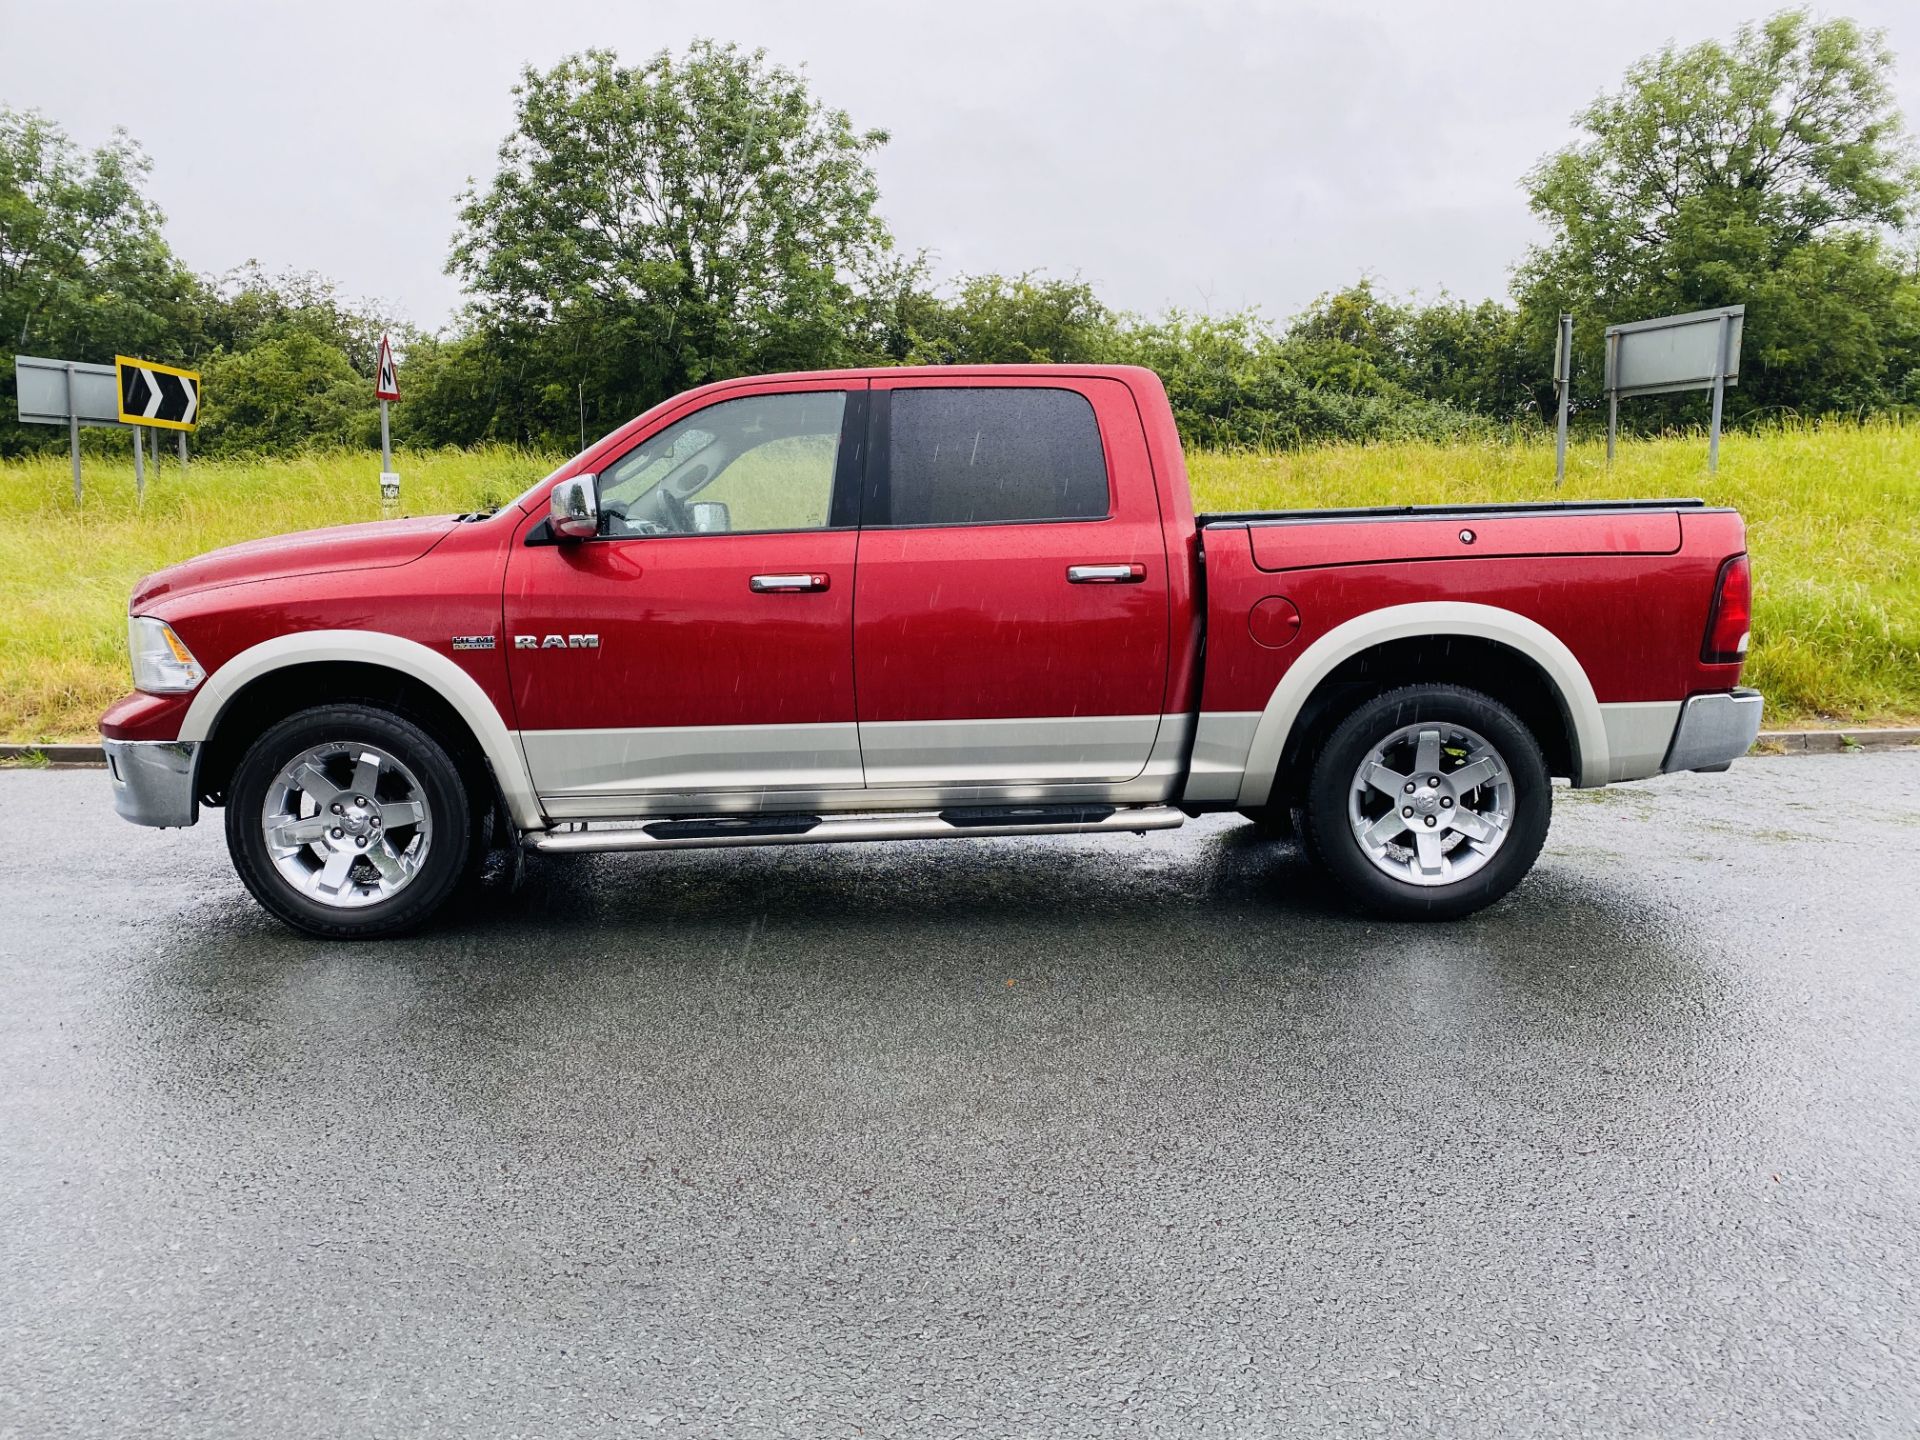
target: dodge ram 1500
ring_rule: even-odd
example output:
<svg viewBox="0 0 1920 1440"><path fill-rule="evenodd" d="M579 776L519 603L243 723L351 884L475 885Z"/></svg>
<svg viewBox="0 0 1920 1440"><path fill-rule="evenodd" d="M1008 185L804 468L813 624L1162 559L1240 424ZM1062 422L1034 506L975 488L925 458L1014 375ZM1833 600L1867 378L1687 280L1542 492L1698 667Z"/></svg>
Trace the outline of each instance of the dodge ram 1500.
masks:
<svg viewBox="0 0 1920 1440"><path fill-rule="evenodd" d="M327 937L393 934L436 913L502 843L543 853L1160 830L1207 811L1238 811L1269 835L1292 834L1357 903L1395 917L1458 917L1505 895L1532 866L1547 834L1554 776L1584 787L1728 765L1755 740L1762 698L1738 684L1749 637L1750 577L1740 517L1690 499L1195 515L1174 420L1157 376L1131 367L890 368L727 380L671 399L606 437L496 512L340 527L222 549L147 577L131 597L133 692L101 720L118 810L140 825L190 826L203 805L221 806L237 873L263 905L290 924Z"/></svg>

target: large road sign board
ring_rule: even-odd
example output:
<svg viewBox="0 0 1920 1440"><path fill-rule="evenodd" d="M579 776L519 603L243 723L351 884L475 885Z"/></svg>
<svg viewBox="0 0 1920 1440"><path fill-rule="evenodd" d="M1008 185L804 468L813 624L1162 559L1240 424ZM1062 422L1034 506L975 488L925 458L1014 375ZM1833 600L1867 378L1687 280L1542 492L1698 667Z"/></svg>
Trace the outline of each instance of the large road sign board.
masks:
<svg viewBox="0 0 1920 1440"><path fill-rule="evenodd" d="M124 423L187 431L196 429L200 398L200 373L141 359L117 355L115 359L119 384L119 418Z"/></svg>
<svg viewBox="0 0 1920 1440"><path fill-rule="evenodd" d="M1604 384L1609 403L1607 450L1609 461L1614 456L1618 401L1623 397L1707 389L1712 391L1708 470L1716 471L1726 386L1737 384L1744 323L1744 304L1607 326L1605 333L1606 353Z"/></svg>
<svg viewBox="0 0 1920 1440"><path fill-rule="evenodd" d="M14 358L19 420L23 423L68 425L75 422L84 426L116 425L120 423L115 367L16 354Z"/></svg>
<svg viewBox="0 0 1920 1440"><path fill-rule="evenodd" d="M1729 386L1738 384L1744 317L1744 304L1605 327L1606 353L1605 390L1621 397L1714 388L1717 380Z"/></svg>

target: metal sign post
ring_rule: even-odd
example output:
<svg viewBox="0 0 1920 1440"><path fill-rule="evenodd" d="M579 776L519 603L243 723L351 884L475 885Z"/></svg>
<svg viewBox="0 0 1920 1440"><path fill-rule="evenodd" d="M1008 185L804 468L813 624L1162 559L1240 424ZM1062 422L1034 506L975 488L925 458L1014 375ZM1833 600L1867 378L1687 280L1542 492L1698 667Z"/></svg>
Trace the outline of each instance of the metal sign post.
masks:
<svg viewBox="0 0 1920 1440"><path fill-rule="evenodd" d="M83 490L80 450L80 416L77 402L75 365L71 362L65 364L67 413L69 428L74 502L77 509L82 504Z"/></svg>
<svg viewBox="0 0 1920 1440"><path fill-rule="evenodd" d="M1611 328L1605 334L1606 353L1605 370L1609 406L1606 445L1606 459L1610 467L1615 457L1619 393L1613 384L1613 378L1617 372L1619 341L1619 335Z"/></svg>
<svg viewBox="0 0 1920 1440"><path fill-rule="evenodd" d="M389 402L400 398L397 382L397 374L389 338L383 332L379 347L376 380L376 395L379 401L382 457L380 484L383 513L392 514L398 507L400 492L400 476L392 467L389 419Z"/></svg>
<svg viewBox="0 0 1920 1440"><path fill-rule="evenodd" d="M1717 473L1717 467L1728 359L1728 345L1731 323L1730 318L1724 311L1719 318L1718 331L1716 338L1712 393L1708 473Z"/></svg>
<svg viewBox="0 0 1920 1440"><path fill-rule="evenodd" d="M1707 389L1712 392L1708 465L1710 473L1716 473L1726 386L1738 384L1739 355L1744 323L1744 305L1735 305L1607 327L1607 372L1605 382L1609 398L1609 453L1611 457L1619 398Z"/></svg>
<svg viewBox="0 0 1920 1440"><path fill-rule="evenodd" d="M84 426L110 426L120 424L115 367L21 355L14 356L19 422L58 425L68 428L75 504L79 507L84 495L78 431Z"/></svg>
<svg viewBox="0 0 1920 1440"><path fill-rule="evenodd" d="M1555 364L1555 376L1559 391L1556 439L1556 489L1563 484L1565 475L1572 360L1571 352L1573 317L1568 312L1560 315Z"/></svg>
<svg viewBox="0 0 1920 1440"><path fill-rule="evenodd" d="M132 431L133 436L134 464L136 484L136 504L143 504L145 472L144 459L146 440L141 428L134 427Z"/></svg>

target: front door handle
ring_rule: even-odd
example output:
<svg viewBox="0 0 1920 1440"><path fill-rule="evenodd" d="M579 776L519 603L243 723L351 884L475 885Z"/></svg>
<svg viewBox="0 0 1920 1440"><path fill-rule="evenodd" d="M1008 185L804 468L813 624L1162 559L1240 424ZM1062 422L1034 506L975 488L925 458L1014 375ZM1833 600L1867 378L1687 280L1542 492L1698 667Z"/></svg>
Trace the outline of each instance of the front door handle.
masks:
<svg viewBox="0 0 1920 1440"><path fill-rule="evenodd" d="M1067 581L1074 584L1120 584L1141 583L1146 577L1146 567L1143 563L1135 562L1128 564L1084 564L1072 565L1067 568Z"/></svg>
<svg viewBox="0 0 1920 1440"><path fill-rule="evenodd" d="M756 593L798 593L824 591L829 588L830 578L827 573L767 574L750 576L750 589Z"/></svg>

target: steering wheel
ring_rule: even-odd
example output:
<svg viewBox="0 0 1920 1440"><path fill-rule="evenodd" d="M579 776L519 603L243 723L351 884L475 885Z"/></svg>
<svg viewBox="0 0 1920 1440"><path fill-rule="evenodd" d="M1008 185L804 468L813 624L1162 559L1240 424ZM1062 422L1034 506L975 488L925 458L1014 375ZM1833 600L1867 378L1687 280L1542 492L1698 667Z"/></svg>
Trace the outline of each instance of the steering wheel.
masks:
<svg viewBox="0 0 1920 1440"><path fill-rule="evenodd" d="M663 487L659 493L663 516L668 522L666 528L669 533L680 534L691 533L694 528L690 506L678 496Z"/></svg>

